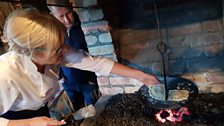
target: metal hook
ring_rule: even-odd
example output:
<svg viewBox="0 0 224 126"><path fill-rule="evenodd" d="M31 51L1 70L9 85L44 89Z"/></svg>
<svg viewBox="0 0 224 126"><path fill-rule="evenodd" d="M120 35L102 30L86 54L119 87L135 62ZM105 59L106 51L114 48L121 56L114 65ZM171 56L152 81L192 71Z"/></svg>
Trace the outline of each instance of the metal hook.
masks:
<svg viewBox="0 0 224 126"><path fill-rule="evenodd" d="M157 49L163 56L165 52L166 52L167 48L166 44L162 42L158 44L157 45Z"/></svg>

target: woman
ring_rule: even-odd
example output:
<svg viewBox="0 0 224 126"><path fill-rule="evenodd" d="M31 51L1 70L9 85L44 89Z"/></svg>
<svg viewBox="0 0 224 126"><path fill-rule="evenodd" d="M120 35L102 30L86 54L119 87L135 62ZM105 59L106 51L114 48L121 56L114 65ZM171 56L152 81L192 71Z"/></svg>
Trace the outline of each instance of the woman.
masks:
<svg viewBox="0 0 224 126"><path fill-rule="evenodd" d="M71 49L63 45L65 34L65 27L56 19L52 16L47 14L41 14L33 9L28 10L22 10L13 12L8 18L4 28L4 37L9 41L9 52L6 53L0 56L0 77L0 126L50 126L63 125L65 121L59 121L49 118L48 107L47 109L46 104L53 95L57 89L57 78L59 71L59 65L63 65L67 66L95 72L102 75L115 74L134 78L139 80L146 84L154 84L158 83L157 79L153 76L114 62L108 59L102 58L92 57L83 51L79 51Z"/></svg>

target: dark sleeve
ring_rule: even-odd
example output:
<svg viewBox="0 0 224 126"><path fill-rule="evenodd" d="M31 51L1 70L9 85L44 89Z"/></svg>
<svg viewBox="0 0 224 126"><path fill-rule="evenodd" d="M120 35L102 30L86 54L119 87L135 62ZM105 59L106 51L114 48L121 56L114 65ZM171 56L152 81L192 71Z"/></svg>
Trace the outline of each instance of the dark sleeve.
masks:
<svg viewBox="0 0 224 126"><path fill-rule="evenodd" d="M74 18L74 24L77 25L81 25L81 22L77 13L75 11L73 12Z"/></svg>

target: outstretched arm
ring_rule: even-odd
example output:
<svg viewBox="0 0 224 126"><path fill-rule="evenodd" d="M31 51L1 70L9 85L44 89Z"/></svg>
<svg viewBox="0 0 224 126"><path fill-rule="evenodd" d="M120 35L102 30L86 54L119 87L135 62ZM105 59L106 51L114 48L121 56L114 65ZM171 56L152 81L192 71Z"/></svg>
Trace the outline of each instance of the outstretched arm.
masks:
<svg viewBox="0 0 224 126"><path fill-rule="evenodd" d="M159 84L157 83L159 83L155 76L148 74L145 73L139 70L135 69L129 67L113 61L109 59L100 57L93 57L84 51L80 50L72 50L71 48L67 48L65 55L65 60L64 65L68 67L72 67L84 70L92 71L102 75L116 74L117 75L134 78L142 82L147 85Z"/></svg>
<svg viewBox="0 0 224 126"><path fill-rule="evenodd" d="M114 63L113 67L112 68L111 73L114 74L118 75L123 76L134 78L142 82L147 85L150 85L159 84L159 83L158 79L154 76L143 72L139 70L131 68L131 67L126 66L119 63Z"/></svg>

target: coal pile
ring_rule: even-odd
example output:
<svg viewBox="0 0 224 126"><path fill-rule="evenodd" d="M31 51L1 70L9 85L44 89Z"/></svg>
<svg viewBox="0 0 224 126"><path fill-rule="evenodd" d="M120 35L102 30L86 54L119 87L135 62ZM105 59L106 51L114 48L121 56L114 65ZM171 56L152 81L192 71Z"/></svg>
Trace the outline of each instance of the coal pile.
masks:
<svg viewBox="0 0 224 126"><path fill-rule="evenodd" d="M96 126L120 126L118 125L125 126L144 126L151 125L148 115L146 115L144 111L148 110L150 112L148 113L153 112L153 109L149 109L144 108L145 106L140 104L140 103L138 100L138 96L134 94L120 94L113 96L109 101L104 110L99 117L96 122Z"/></svg>
<svg viewBox="0 0 224 126"><path fill-rule="evenodd" d="M224 93L220 93L216 94L212 93L200 93L194 101L190 102L187 106L191 114L192 115L184 115L183 120L182 122L171 122L167 121L163 123L157 121L154 115L159 111L161 110L157 109L153 109L146 106L141 102L140 102L137 94L119 94L112 97L111 98L104 109L96 120L95 125L98 126L156 126L160 125L165 126L169 125L182 126L224 126L224 120L222 119L224 116Z"/></svg>

